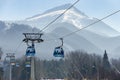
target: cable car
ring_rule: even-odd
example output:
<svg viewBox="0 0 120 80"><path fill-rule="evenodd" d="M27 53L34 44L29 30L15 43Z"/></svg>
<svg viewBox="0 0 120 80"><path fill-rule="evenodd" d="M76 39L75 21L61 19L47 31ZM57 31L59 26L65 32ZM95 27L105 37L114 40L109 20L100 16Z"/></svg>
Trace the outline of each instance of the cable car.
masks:
<svg viewBox="0 0 120 80"><path fill-rule="evenodd" d="M20 67L20 64L18 63L16 63L16 67Z"/></svg>
<svg viewBox="0 0 120 80"><path fill-rule="evenodd" d="M11 56L10 61L11 65L15 65L15 56Z"/></svg>
<svg viewBox="0 0 120 80"><path fill-rule="evenodd" d="M63 38L60 38L61 42L62 40L62 45L58 47L57 46L54 50L53 56L58 57L64 57L64 51L62 47L63 45Z"/></svg>
<svg viewBox="0 0 120 80"><path fill-rule="evenodd" d="M25 67L31 67L31 58L30 57L26 57Z"/></svg>
<svg viewBox="0 0 120 80"><path fill-rule="evenodd" d="M26 61L25 66L26 67L31 67L30 61Z"/></svg>
<svg viewBox="0 0 120 80"><path fill-rule="evenodd" d="M64 57L64 51L62 47L56 47L54 51L54 54L52 54L56 57Z"/></svg>
<svg viewBox="0 0 120 80"><path fill-rule="evenodd" d="M28 46L26 52L26 56L30 57L35 55L35 50L34 46Z"/></svg>

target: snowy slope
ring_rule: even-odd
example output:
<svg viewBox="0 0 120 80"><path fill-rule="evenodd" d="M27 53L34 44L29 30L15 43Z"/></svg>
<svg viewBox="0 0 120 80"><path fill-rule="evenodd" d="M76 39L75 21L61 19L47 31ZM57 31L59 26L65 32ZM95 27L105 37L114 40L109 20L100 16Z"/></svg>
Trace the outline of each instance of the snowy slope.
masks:
<svg viewBox="0 0 120 80"><path fill-rule="evenodd" d="M21 23L24 23L29 25L34 26L40 29L41 29L47 25L45 24L48 24L49 23L62 13L70 6L70 4L66 4L66 5L59 6L55 8L51 9L47 11L42 14L36 15L32 17L28 18L24 21L19 22ZM66 22L71 24L78 28L78 29L82 29L81 28L86 26L94 22L98 21L98 19L97 18L93 18L89 17L82 12L77 9L75 7L71 9L67 12L59 19L54 23L57 23ZM120 35L119 32L118 32L103 22L102 21L98 23L86 29L90 31L91 31L100 35L113 36L115 36ZM52 28L52 27L53 26L49 27Z"/></svg>

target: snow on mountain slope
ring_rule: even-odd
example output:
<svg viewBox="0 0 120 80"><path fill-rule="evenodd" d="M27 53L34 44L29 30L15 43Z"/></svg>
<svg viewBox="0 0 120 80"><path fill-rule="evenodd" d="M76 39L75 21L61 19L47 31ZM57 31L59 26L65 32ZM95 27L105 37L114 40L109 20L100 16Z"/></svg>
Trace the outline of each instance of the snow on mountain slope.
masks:
<svg viewBox="0 0 120 80"><path fill-rule="evenodd" d="M62 13L72 5L70 4L65 4L60 6L59 6L48 10L41 14L36 15L26 19L27 20L31 19L29 20L31 20L35 18L37 18L41 16L47 15L48 13L48 15L52 14L53 15L57 14L61 14ZM74 6L73 10L76 10L74 11L80 14L80 15L88 17L83 13L81 12L76 8ZM55 13L53 14L51 13Z"/></svg>
<svg viewBox="0 0 120 80"><path fill-rule="evenodd" d="M52 21L58 16L66 10L70 5L71 4L67 4L65 5L59 6L55 8L49 10L42 14L36 15L32 17L26 19L26 20L19 22L20 23L26 24L37 27L37 28L41 29L46 26L46 25ZM97 21L99 19L95 18L91 18L87 16L83 13L74 7L68 11L54 23L57 23L66 22L71 24L78 28L79 29L80 29L92 23ZM92 27L87 28L87 30L91 31L100 35L107 36L116 36L120 35L120 33L118 32L114 29L109 26L103 22L102 21L98 23L91 26ZM52 29L52 26L49 27Z"/></svg>
<svg viewBox="0 0 120 80"><path fill-rule="evenodd" d="M26 19L27 21L31 21L36 20L41 18L48 17L48 16L53 17L53 15L58 15L64 12L66 10L61 10L57 11L51 12L48 14L47 13L45 14L40 16L36 16L31 18Z"/></svg>
<svg viewBox="0 0 120 80"><path fill-rule="evenodd" d="M78 36L79 34L78 38L80 36L81 37L82 36L83 37L87 40L89 41L96 46L97 46L97 48L101 49L103 52L105 49L108 50L110 52L116 48L117 47L119 47L119 43L118 45L120 38L119 40L119 36L117 37L111 37L99 35L88 30L80 30L82 31L78 32L75 34L74 34L70 36L74 36L77 34ZM71 33L72 31L76 31L77 29L78 28L73 25L65 22L61 22L63 23L57 23L53 25L52 24L52 29L50 27L49 31L51 32L55 31L54 32L53 36L54 35L56 34L56 37L62 37L64 35ZM65 28L65 30L63 29L61 30L60 28ZM72 40L76 39L77 38L72 38ZM56 33L55 30L52 30L54 29L56 29ZM69 30L69 32L66 31ZM67 36L67 37L71 37L69 36Z"/></svg>
<svg viewBox="0 0 120 80"><path fill-rule="evenodd" d="M94 52L98 53L102 52L100 49L89 41L87 40L83 37L77 34L73 35L75 36L71 36L64 38L64 41L67 45L68 43L70 47L71 46L74 50L78 50L82 49L88 51L89 53L93 53ZM55 34L53 35L57 37L60 36L67 34L71 32L69 29L62 27L61 28L57 28L51 32L53 33L51 34Z"/></svg>
<svg viewBox="0 0 120 80"><path fill-rule="evenodd" d="M119 39L116 37L107 37L99 35L87 30L81 30L83 31L79 32L79 35L83 36L85 38L89 41L90 41L101 49L104 50L106 49L107 50L110 52L120 45L120 44L118 44L120 39ZM119 37L119 36L118 35L118 37Z"/></svg>
<svg viewBox="0 0 120 80"><path fill-rule="evenodd" d="M45 40L45 42L40 44L41 45L37 44L36 45L37 54L36 55L41 57L42 58L46 58L46 55L50 57L51 58L53 58L53 54L54 48L60 45L61 45L61 41L58 39L56 39L57 37L67 33L71 32L71 31L65 28L58 28L49 33L43 36L43 37ZM102 52L103 51L89 41L87 40L83 37L76 34L76 35L69 37L64 39L64 44L63 48L65 52L66 55L66 52L78 50L84 50L88 52L88 53L92 53L101 54ZM62 30L62 34L61 32Z"/></svg>

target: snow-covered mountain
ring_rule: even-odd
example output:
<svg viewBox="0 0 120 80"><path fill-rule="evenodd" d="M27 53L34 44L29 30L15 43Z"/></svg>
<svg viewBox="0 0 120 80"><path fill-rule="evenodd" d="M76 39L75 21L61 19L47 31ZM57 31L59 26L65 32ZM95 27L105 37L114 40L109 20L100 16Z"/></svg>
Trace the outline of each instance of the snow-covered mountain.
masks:
<svg viewBox="0 0 120 80"><path fill-rule="evenodd" d="M34 26L40 29L42 29L44 27L53 20L67 9L70 5L71 4L67 4L65 5L59 6L55 8L51 9L47 11L42 14L36 15L32 17L28 18L24 21L18 23L24 23L30 25L34 27ZM59 23L66 22L70 24L72 24L77 28L79 29L86 26L99 20L100 19L94 18L89 17L82 12L77 9L74 7L68 11L59 19L54 23ZM113 36L120 35L119 32L118 32L112 28L108 25L101 21L102 22L100 22L96 24L91 26L92 27L87 28L87 30L91 31L100 35ZM49 27L52 28L54 27ZM48 30L49 32L49 29Z"/></svg>
<svg viewBox="0 0 120 80"><path fill-rule="evenodd" d="M72 5L70 4L64 4L66 5L59 6L49 10L41 14L36 15L31 17L24 20L13 22L4 22L0 21L0 45L4 50L5 52L16 51L17 51L16 54L19 55L24 55L25 53L26 46L27 45L23 44L16 50L17 47L20 43L24 37L22 34L22 33L27 32L32 32L34 27L34 32L38 32L62 13L70 6ZM119 41L120 37L118 36L120 33L115 30L103 22L102 21L92 26L74 34L70 36L64 38L64 46L65 52L66 52L74 50L84 50L90 53L97 53L102 55L105 49L111 54L109 55L114 57L114 56L118 55L118 53L114 55L111 52L115 49L120 46ZM61 17L55 22L48 27L44 32L44 34L42 37L45 41L44 43L36 44L37 56L39 56L42 58L53 58L52 55L53 51L56 46L60 45L60 42L61 41L55 39L82 28L98 20L97 18L93 18L89 17L74 7L74 8L71 9ZM56 40L51 41L47 41L50 39L54 39Z"/></svg>

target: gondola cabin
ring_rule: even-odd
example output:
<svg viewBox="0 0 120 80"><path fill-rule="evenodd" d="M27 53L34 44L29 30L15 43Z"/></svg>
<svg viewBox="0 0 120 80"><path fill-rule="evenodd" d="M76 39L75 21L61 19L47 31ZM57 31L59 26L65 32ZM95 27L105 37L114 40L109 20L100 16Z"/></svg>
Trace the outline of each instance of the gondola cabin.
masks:
<svg viewBox="0 0 120 80"><path fill-rule="evenodd" d="M15 65L15 56L11 56L10 61L11 65Z"/></svg>
<svg viewBox="0 0 120 80"><path fill-rule="evenodd" d="M64 51L62 47L56 47L54 50L53 56L58 57L64 57Z"/></svg>
<svg viewBox="0 0 120 80"><path fill-rule="evenodd" d="M20 67L19 63L16 63L16 67Z"/></svg>
<svg viewBox="0 0 120 80"><path fill-rule="evenodd" d="M30 61L26 61L25 66L26 67L31 67Z"/></svg>
<svg viewBox="0 0 120 80"><path fill-rule="evenodd" d="M31 67L31 58L29 57L26 58L25 67Z"/></svg>
<svg viewBox="0 0 120 80"><path fill-rule="evenodd" d="M35 55L35 48L33 46L29 46L26 51L26 56L30 57Z"/></svg>

